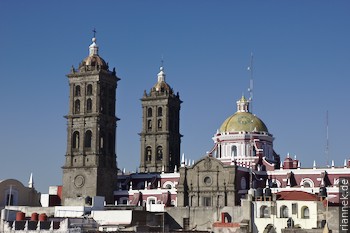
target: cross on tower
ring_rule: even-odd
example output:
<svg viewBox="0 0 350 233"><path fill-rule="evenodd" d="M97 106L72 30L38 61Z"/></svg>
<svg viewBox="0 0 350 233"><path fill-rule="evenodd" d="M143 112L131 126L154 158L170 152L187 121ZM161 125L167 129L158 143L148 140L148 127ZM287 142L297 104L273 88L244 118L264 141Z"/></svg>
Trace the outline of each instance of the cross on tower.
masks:
<svg viewBox="0 0 350 233"><path fill-rule="evenodd" d="M93 34L94 39L96 34L96 29L94 27L93 31L94 35Z"/></svg>

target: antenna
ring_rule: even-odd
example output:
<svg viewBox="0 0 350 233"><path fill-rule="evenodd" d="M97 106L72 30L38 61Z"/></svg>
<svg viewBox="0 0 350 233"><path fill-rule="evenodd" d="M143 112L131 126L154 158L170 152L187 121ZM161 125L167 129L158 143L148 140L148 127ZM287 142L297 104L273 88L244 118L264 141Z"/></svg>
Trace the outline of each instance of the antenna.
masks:
<svg viewBox="0 0 350 233"><path fill-rule="evenodd" d="M328 168L329 166L329 131L328 116L328 109L326 112L326 146L325 150L326 158L326 164Z"/></svg>
<svg viewBox="0 0 350 233"><path fill-rule="evenodd" d="M251 108L250 112L253 113L253 54L251 51L251 56L250 65L249 65L247 70L250 71L250 84L248 90L248 91L250 95L249 99L250 105L250 110Z"/></svg>

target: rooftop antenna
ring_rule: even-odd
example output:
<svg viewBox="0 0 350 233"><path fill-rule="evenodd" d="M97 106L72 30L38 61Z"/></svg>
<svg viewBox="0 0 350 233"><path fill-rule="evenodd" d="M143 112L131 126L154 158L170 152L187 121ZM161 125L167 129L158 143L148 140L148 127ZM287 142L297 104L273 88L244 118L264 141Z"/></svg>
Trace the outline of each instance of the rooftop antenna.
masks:
<svg viewBox="0 0 350 233"><path fill-rule="evenodd" d="M328 168L329 166L329 131L328 116L328 109L326 112L326 146L325 150L326 158L326 164Z"/></svg>
<svg viewBox="0 0 350 233"><path fill-rule="evenodd" d="M253 113L253 54L251 51L251 57L250 64L247 69L249 72L250 70L250 84L248 90L249 94L250 94L249 98L250 106L250 112Z"/></svg>

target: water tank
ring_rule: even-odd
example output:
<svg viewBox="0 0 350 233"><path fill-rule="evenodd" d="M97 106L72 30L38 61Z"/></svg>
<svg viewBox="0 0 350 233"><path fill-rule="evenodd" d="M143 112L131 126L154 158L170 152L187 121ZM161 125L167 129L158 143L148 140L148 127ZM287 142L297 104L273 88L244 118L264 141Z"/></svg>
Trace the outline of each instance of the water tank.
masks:
<svg viewBox="0 0 350 233"><path fill-rule="evenodd" d="M259 187L259 188L256 189L256 197L262 197L263 195L263 189Z"/></svg>
<svg viewBox="0 0 350 233"><path fill-rule="evenodd" d="M35 213L35 212L31 214L31 221L38 221L38 215L39 217L38 213Z"/></svg>
<svg viewBox="0 0 350 233"><path fill-rule="evenodd" d="M47 221L47 215L44 213L43 213L39 215L39 221Z"/></svg>
<svg viewBox="0 0 350 233"><path fill-rule="evenodd" d="M319 196L322 197L327 197L327 191L326 187L320 187L319 192Z"/></svg>
<svg viewBox="0 0 350 233"><path fill-rule="evenodd" d="M272 192L270 188L266 188L265 191L265 197L271 197L272 196Z"/></svg>
<svg viewBox="0 0 350 233"><path fill-rule="evenodd" d="M16 221L21 221L25 220L25 213L21 212L17 212L16 215Z"/></svg>

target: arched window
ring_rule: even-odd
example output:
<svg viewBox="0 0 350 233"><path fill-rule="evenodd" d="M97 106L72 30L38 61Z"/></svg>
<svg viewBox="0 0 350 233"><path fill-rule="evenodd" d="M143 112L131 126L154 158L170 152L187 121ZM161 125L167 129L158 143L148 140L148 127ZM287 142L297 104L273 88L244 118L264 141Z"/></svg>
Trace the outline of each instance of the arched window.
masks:
<svg viewBox="0 0 350 233"><path fill-rule="evenodd" d="M152 128L152 120L148 120L147 123L148 130L151 130Z"/></svg>
<svg viewBox="0 0 350 233"><path fill-rule="evenodd" d="M288 214L289 210L288 212L288 207L284 205L280 207L280 218L288 218L289 212Z"/></svg>
<svg viewBox="0 0 350 233"><path fill-rule="evenodd" d="M147 113L147 117L152 117L152 108L148 108Z"/></svg>
<svg viewBox="0 0 350 233"><path fill-rule="evenodd" d="M79 147L79 132L75 131L73 134L72 141L72 148L74 149L78 149Z"/></svg>
<svg viewBox="0 0 350 233"><path fill-rule="evenodd" d="M302 219L303 218L307 219L310 218L309 208L307 206L303 206L301 210Z"/></svg>
<svg viewBox="0 0 350 233"><path fill-rule="evenodd" d="M314 186L314 182L309 178L306 178L302 179L302 180L300 185L305 187L306 188L313 188Z"/></svg>
<svg viewBox="0 0 350 233"><path fill-rule="evenodd" d="M236 147L235 145L231 147L231 157L236 157L237 155L237 145Z"/></svg>
<svg viewBox="0 0 350 233"><path fill-rule="evenodd" d="M151 161L152 159L152 150L150 146L149 146L147 147L146 148L145 154L146 160L147 161Z"/></svg>
<svg viewBox="0 0 350 233"><path fill-rule="evenodd" d="M75 87L75 91L74 95L76 96L80 96L81 94L81 89L79 85L78 85L76 86Z"/></svg>
<svg viewBox="0 0 350 233"><path fill-rule="evenodd" d="M87 86L87 95L92 95L92 86L93 85L89 84Z"/></svg>
<svg viewBox="0 0 350 233"><path fill-rule="evenodd" d="M92 111L92 101L90 97L88 100L87 98L87 103L86 110L87 108L87 113L91 113Z"/></svg>
<svg viewBox="0 0 350 233"><path fill-rule="evenodd" d="M76 100L75 103L74 110L75 114L79 114L80 112L80 100Z"/></svg>
<svg viewBox="0 0 350 233"><path fill-rule="evenodd" d="M158 146L157 149L157 160L162 160L163 154L162 146Z"/></svg>
<svg viewBox="0 0 350 233"><path fill-rule="evenodd" d="M162 116L162 107L158 107L157 117L158 116Z"/></svg>
<svg viewBox="0 0 350 233"><path fill-rule="evenodd" d="M86 131L85 135L85 139L84 144L85 148L91 148L92 137L92 133L89 129L88 131Z"/></svg>
<svg viewBox="0 0 350 233"><path fill-rule="evenodd" d="M162 119L158 119L157 123L158 121L158 129L161 129L162 127Z"/></svg>
<svg viewBox="0 0 350 233"><path fill-rule="evenodd" d="M264 206L261 206L260 211L260 218L269 218L270 216L269 209L266 205L262 205Z"/></svg>

